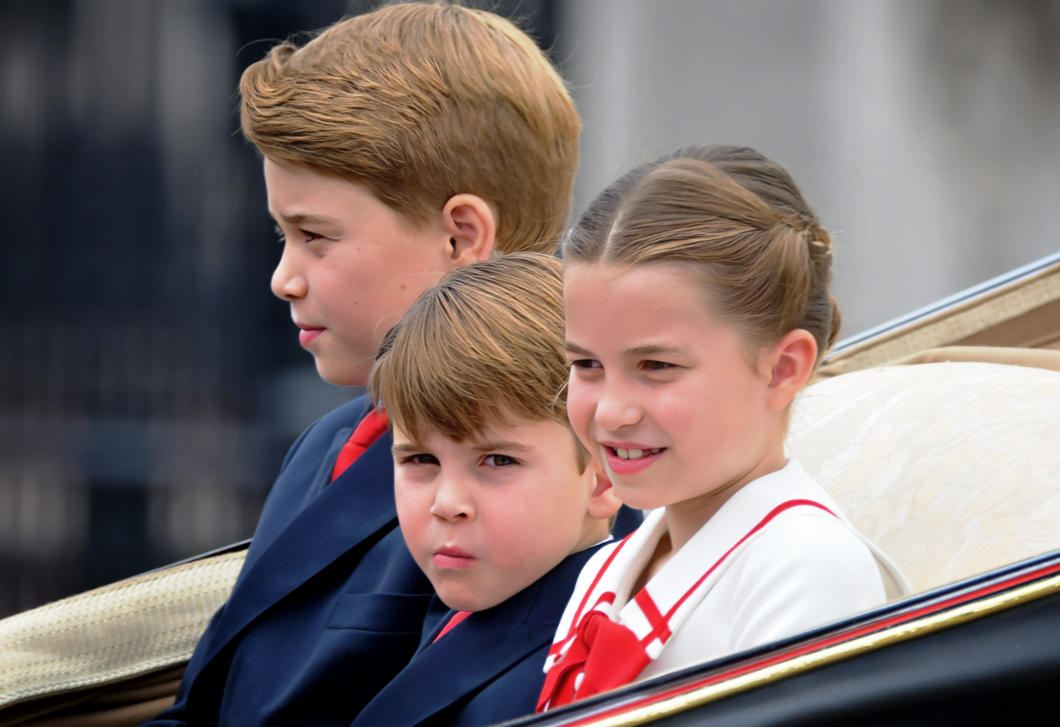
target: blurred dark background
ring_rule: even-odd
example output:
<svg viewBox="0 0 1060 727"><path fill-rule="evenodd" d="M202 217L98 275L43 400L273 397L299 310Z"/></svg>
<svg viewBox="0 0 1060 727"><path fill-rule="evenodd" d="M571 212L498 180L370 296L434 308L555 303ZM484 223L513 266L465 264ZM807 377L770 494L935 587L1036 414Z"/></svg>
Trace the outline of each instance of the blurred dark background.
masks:
<svg viewBox="0 0 1060 727"><path fill-rule="evenodd" d="M239 132L235 93L239 75L278 39L317 29L380 3L332 0L2 0L0 18L5 38L0 47L0 207L4 253L0 273L0 617L251 536L267 490L290 443L312 420L359 392L326 385L316 375L310 355L300 349L287 306L270 294L269 279L280 252L266 209L260 162ZM549 48L553 40L550 2L492 2L487 7L511 16Z"/></svg>
<svg viewBox="0 0 1060 727"><path fill-rule="evenodd" d="M249 537L288 443L315 418L358 393L324 384L298 342L287 308L268 291L271 271L280 254L266 209L259 159L239 134L235 93L240 72L276 42L382 4L381 0L0 0L0 219L4 253L0 267L0 616ZM584 121L575 212L626 169L684 144L721 142L747 144L788 166L837 242L834 289L842 307L846 336L1060 250L1060 0L464 0L518 20L559 62Z"/></svg>

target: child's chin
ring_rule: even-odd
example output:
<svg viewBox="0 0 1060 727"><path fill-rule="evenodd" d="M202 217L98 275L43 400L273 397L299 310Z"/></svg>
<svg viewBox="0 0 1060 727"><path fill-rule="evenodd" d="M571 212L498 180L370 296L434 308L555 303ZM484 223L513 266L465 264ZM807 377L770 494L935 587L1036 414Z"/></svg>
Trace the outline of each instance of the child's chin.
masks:
<svg viewBox="0 0 1060 727"><path fill-rule="evenodd" d="M443 595L442 592L437 592L441 601L449 608L456 611L476 611L483 610L477 599L469 598L464 595L452 596Z"/></svg>
<svg viewBox="0 0 1060 727"><path fill-rule="evenodd" d="M623 504L630 508L648 511L665 506L666 502L659 502L648 494L644 492L642 488L623 487L616 481L613 485L615 494L618 499Z"/></svg>
<svg viewBox="0 0 1060 727"><path fill-rule="evenodd" d="M367 382L370 372L370 364L359 366L352 366L345 363L335 361L333 356L320 355L315 357L316 368L321 378L328 383L338 386L364 386Z"/></svg>
<svg viewBox="0 0 1060 727"><path fill-rule="evenodd" d="M473 612L485 610L499 603L505 599L494 599L486 595L475 593L470 593L464 588L450 588L451 584L434 583L435 590L439 597L446 606L456 611L469 611Z"/></svg>

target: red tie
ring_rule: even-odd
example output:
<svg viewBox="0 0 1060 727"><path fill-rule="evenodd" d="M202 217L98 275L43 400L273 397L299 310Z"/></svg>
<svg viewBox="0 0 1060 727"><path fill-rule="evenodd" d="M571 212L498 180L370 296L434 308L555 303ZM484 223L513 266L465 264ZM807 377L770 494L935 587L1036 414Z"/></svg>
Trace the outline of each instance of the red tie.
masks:
<svg viewBox="0 0 1060 727"><path fill-rule="evenodd" d="M451 617L449 621L432 642L432 644L436 642L440 639L456 626L473 613L469 611L458 611Z"/></svg>
<svg viewBox="0 0 1060 727"><path fill-rule="evenodd" d="M331 479L333 481L341 475L362 454L385 434L389 425L386 413L378 409L373 409L363 418L341 450L335 463Z"/></svg>

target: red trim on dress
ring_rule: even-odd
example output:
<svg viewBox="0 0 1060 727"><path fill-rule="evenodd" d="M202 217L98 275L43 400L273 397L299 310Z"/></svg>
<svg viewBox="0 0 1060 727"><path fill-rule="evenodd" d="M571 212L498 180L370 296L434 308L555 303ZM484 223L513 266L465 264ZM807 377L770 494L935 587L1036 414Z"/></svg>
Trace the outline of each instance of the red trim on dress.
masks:
<svg viewBox="0 0 1060 727"><path fill-rule="evenodd" d="M657 639L664 645L671 638L670 621L681 606L730 555L752 536L785 511L799 506L812 506L838 518L831 510L813 500L798 499L787 501L777 506L720 557L676 602L664 617L648 592L647 585L632 598L652 628L643 639L638 639L628 627L612 620L595 608L581 619L582 611L590 596L628 537L615 550L603 565L583 598L567 636L550 649L549 656L556 654L569 642L573 643L549 670L537 706L538 712L561 706L631 683L653 659L646 653L647 646ZM616 595L608 591L597 601L597 605L609 596L612 603Z"/></svg>

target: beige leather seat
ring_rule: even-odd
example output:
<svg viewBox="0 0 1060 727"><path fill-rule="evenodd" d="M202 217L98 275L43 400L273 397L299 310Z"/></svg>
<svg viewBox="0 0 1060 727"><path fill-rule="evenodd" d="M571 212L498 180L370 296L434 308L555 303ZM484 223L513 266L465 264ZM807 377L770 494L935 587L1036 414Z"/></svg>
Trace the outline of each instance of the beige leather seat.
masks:
<svg viewBox="0 0 1060 727"><path fill-rule="evenodd" d="M1060 548L1060 372L990 363L931 363L864 370L820 381L805 390L794 408L787 448L838 502L855 526L884 549L902 569L918 592Z"/></svg>

